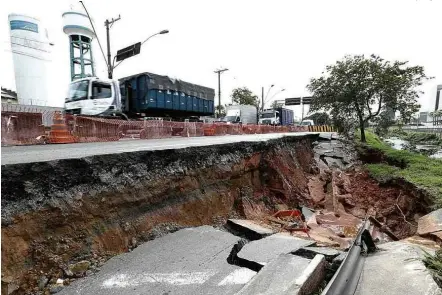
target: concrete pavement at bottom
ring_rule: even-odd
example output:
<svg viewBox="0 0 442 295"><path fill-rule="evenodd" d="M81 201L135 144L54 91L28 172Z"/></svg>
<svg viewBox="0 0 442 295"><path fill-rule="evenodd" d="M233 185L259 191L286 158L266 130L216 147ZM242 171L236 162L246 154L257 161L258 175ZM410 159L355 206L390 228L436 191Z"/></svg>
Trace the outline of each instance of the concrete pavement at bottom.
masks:
<svg viewBox="0 0 442 295"><path fill-rule="evenodd" d="M233 247L240 239L230 233L218 230L206 225L195 228L188 228L142 244L131 252L116 256L105 263L99 272L84 279L80 279L56 294L89 294L98 295L129 294L157 294L161 295L182 294L235 294L257 273L252 270L227 263L227 259Z"/></svg>
<svg viewBox="0 0 442 295"><path fill-rule="evenodd" d="M398 241L379 245L379 250L366 258L362 272L355 295L393 294L414 295L442 295L442 292L421 260L423 253L421 246L402 241ZM432 251L428 248L427 251Z"/></svg>
<svg viewBox="0 0 442 295"><path fill-rule="evenodd" d="M5 165L66 159L80 158L97 155L112 154L141 151L158 150L176 149L199 146L206 146L242 142L257 142L280 138L286 136L303 136L307 134L319 134L316 132L297 132L295 133L277 133L263 134L241 135L209 136L201 137L179 137L159 139L139 140L124 140L108 142L60 144L21 146L10 146L2 147L1 152L1 164ZM327 139L333 134L328 132L324 132L319 135ZM338 136L334 134L334 139Z"/></svg>

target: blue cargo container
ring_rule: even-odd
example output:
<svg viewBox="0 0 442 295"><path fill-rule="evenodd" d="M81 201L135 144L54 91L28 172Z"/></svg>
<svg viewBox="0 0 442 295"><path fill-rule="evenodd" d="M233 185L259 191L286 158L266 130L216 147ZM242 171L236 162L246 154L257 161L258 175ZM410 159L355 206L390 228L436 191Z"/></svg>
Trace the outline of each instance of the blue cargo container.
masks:
<svg viewBox="0 0 442 295"><path fill-rule="evenodd" d="M143 73L123 78L119 80L122 99L122 107L124 112L133 113L142 113L148 116L151 114L157 116L177 116L181 117L192 116L206 116L214 114L214 90L206 87L193 84L179 80L172 79L167 76L162 76L150 73Z"/></svg>
<svg viewBox="0 0 442 295"><path fill-rule="evenodd" d="M278 108L277 110L279 113L280 121L280 125L286 126L293 125L294 121L294 114L293 110L282 108Z"/></svg>

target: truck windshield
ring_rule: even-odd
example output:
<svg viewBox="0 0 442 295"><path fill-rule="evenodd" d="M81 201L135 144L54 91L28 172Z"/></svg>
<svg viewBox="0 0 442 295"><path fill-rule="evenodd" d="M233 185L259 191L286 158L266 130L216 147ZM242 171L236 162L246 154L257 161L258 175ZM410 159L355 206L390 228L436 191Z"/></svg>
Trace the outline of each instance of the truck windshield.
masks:
<svg viewBox="0 0 442 295"><path fill-rule="evenodd" d="M85 80L83 81L75 82L70 84L68 96L65 101L65 102L69 102L87 99L88 95L89 80Z"/></svg>
<svg viewBox="0 0 442 295"><path fill-rule="evenodd" d="M226 116L225 119L225 121L230 122L235 122L237 118L237 116Z"/></svg>
<svg viewBox="0 0 442 295"><path fill-rule="evenodd" d="M274 118L275 116L275 114L273 113L262 113L261 116L261 118Z"/></svg>

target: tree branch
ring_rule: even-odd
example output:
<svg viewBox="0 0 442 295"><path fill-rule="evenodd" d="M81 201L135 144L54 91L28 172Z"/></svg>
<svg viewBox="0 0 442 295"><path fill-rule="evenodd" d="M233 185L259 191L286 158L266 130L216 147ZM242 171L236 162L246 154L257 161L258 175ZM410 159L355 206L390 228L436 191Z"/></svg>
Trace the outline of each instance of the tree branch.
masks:
<svg viewBox="0 0 442 295"><path fill-rule="evenodd" d="M377 111L373 116L375 116L379 115L381 109L382 103L382 94L380 94L378 110Z"/></svg>
<svg viewBox="0 0 442 295"><path fill-rule="evenodd" d="M382 103L382 94L380 94L379 102L378 107L378 111L377 109L376 113L372 114L370 107L368 104L368 100L367 102L367 104L369 111L369 116L363 121L366 122L380 114Z"/></svg>

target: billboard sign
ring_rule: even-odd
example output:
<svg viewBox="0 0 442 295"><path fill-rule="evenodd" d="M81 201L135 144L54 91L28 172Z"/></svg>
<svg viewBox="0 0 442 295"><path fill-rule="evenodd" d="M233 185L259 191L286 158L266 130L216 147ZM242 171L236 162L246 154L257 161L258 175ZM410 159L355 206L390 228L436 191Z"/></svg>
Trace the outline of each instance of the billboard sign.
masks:
<svg viewBox="0 0 442 295"><path fill-rule="evenodd" d="M10 22L10 26L11 30L25 30L33 32L38 33L38 26L37 24L26 21L18 20L11 20Z"/></svg>

